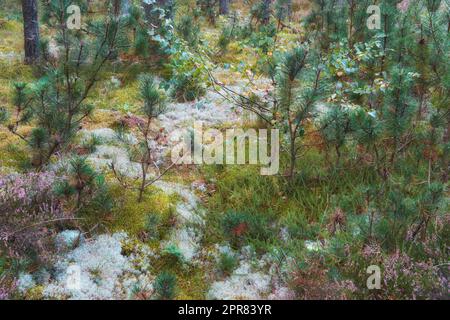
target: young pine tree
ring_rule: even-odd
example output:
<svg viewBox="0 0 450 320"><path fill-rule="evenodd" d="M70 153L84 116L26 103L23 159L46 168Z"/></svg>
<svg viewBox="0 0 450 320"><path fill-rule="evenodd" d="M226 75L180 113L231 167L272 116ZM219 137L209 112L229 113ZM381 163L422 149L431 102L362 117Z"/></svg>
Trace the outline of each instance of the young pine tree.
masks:
<svg viewBox="0 0 450 320"><path fill-rule="evenodd" d="M155 281L155 291L157 298L157 299L164 300L169 300L174 299L176 295L176 291L177 279L175 275L171 273L167 272L161 272L157 277Z"/></svg>
<svg viewBox="0 0 450 320"><path fill-rule="evenodd" d="M154 119L165 112L166 106L165 101L165 97L156 86L153 77L149 75L142 75L140 81L140 94L144 101L143 106L141 110L145 117L144 122L139 124L138 128L142 139L140 140L138 153L139 155L142 175L139 190L138 201L141 202L145 189L157 180L148 181L147 177L149 168L154 165L153 153L154 151L151 144L151 125Z"/></svg>
<svg viewBox="0 0 450 320"><path fill-rule="evenodd" d="M295 177L295 169L298 156L301 146L299 142L305 134L307 124L314 116L314 110L316 102L323 96L325 87L321 76L323 71L320 65L320 59L314 56L308 47L298 47L286 53L278 69L277 81L276 108L281 115L282 121L288 136L289 152L290 162L287 175L292 182ZM307 67L308 63L313 65Z"/></svg>
<svg viewBox="0 0 450 320"><path fill-rule="evenodd" d="M140 95L143 101L141 112L142 116L133 116L131 120L126 123L121 123L118 130L135 129L137 134L138 142L136 145L132 145L129 150L132 159L140 164L140 174L130 185L126 180L116 169L114 163L112 163L112 169L117 178L124 187L136 190L138 194L137 201L142 202L145 190L151 185L160 179L174 164L161 171L158 164L161 162L156 152L155 147L159 140L160 136L160 132L155 132L153 125L156 118L165 112L166 108L166 97L157 86L153 77L147 73L140 76ZM150 168L155 168L157 172L156 177L150 177Z"/></svg>
<svg viewBox="0 0 450 320"><path fill-rule="evenodd" d="M280 29L281 23L287 19L290 21L292 17L292 0L277 0L275 3L275 11L274 9L275 16L278 22L278 29Z"/></svg>
<svg viewBox="0 0 450 320"><path fill-rule="evenodd" d="M85 211L98 213L109 212L112 207L112 201L109 195L107 186L104 177L92 168L83 157L75 156L70 160L67 174L64 180L57 183L54 189L56 194L66 201L65 208L68 212L79 213Z"/></svg>
<svg viewBox="0 0 450 320"><path fill-rule="evenodd" d="M322 120L321 129L322 135L328 148L334 148L336 155L336 166L339 166L342 154L342 149L345 145L347 137L351 129L350 124L350 120L349 116L350 112L341 105L331 106L331 110L327 112Z"/></svg>
<svg viewBox="0 0 450 320"><path fill-rule="evenodd" d="M252 6L251 10L251 14L252 20L255 19L258 24L265 25L269 24L272 12L272 0L259 0Z"/></svg>
<svg viewBox="0 0 450 320"><path fill-rule="evenodd" d="M77 2L71 1L45 0L43 19L54 34L50 40L46 39L43 44L44 48L41 67L43 74L38 80L30 84L19 83L15 85L15 94L14 103L16 110L12 123L8 125L8 129L27 143L32 150L33 157L32 162L35 167L39 168L48 163L53 155L65 150L80 127L84 119L91 114L93 107L86 101L95 85L102 69L107 61L116 55L120 41L120 33L123 23L119 12L113 11L112 0L106 3L108 12L105 16L89 21L87 18L85 2L81 1ZM72 4L78 4L82 11L82 16L86 21L80 30L68 28L68 20L67 7ZM32 133L26 136L19 133L19 126L29 122L34 119Z"/></svg>

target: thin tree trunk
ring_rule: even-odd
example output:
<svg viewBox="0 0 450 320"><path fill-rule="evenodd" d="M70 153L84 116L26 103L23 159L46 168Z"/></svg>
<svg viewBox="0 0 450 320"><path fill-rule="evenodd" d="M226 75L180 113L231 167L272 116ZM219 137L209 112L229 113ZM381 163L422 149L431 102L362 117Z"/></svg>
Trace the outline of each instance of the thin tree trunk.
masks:
<svg viewBox="0 0 450 320"><path fill-rule="evenodd" d="M229 13L229 6L230 0L220 0L219 5L219 13L222 15L228 15Z"/></svg>
<svg viewBox="0 0 450 320"><path fill-rule="evenodd" d="M92 4L93 0L87 0L87 9L89 13L90 13L94 12L92 10Z"/></svg>
<svg viewBox="0 0 450 320"><path fill-rule="evenodd" d="M24 28L24 40L25 62L27 64L35 64L39 59L39 32L38 11L38 7L37 0L22 0L22 8Z"/></svg>
<svg viewBox="0 0 450 320"><path fill-rule="evenodd" d="M296 133L291 133L290 140L290 165L288 174L289 180L292 183L294 181L295 175L295 168L297 156L296 147L296 139L295 134ZM292 132L292 129L290 129L291 131Z"/></svg>
<svg viewBox="0 0 450 320"><path fill-rule="evenodd" d="M268 24L270 20L271 8L271 6L272 0L262 0L263 2L263 6L264 10L261 23L264 24Z"/></svg>
<svg viewBox="0 0 450 320"><path fill-rule="evenodd" d="M355 8L355 4L353 0L352 0L350 4L349 20L350 20L348 32L348 38L349 46L352 47L353 45L353 41L352 37L353 33L353 23Z"/></svg>
<svg viewBox="0 0 450 320"><path fill-rule="evenodd" d="M291 22L292 20L292 13L293 15L292 8L292 0L288 0L287 5L287 13L288 21Z"/></svg>
<svg viewBox="0 0 450 320"><path fill-rule="evenodd" d="M142 175L141 186L140 184L138 198L138 203L141 203L143 199L143 194L146 186L146 182L147 168L146 164L142 163L141 162Z"/></svg>

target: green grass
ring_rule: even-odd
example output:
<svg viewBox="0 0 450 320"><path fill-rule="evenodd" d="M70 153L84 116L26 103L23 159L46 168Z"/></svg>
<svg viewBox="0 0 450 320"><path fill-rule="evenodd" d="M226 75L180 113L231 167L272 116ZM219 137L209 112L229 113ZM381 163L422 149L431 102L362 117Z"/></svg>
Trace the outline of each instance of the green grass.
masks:
<svg viewBox="0 0 450 320"><path fill-rule="evenodd" d="M214 243L232 240L225 224L230 223L226 218L230 211L246 215L245 221L251 224L257 224L263 232L250 232L244 237L245 241L238 241L240 245L251 244L257 248L266 250L273 246L284 246L279 237L279 230L283 227L287 227L292 237L299 240L316 239L327 235L326 227L331 213L337 206L343 206L350 212L358 213L364 205L363 196L360 189L375 179L374 173L372 169L350 170L343 168L337 171L325 171L322 166L324 160L318 153L312 151L299 161L299 174L293 186L282 176L261 176L258 169L253 166L228 166L224 167L212 166L203 166L203 173L207 180L215 182L216 192L208 201L207 207L209 211L205 238L207 243Z"/></svg>

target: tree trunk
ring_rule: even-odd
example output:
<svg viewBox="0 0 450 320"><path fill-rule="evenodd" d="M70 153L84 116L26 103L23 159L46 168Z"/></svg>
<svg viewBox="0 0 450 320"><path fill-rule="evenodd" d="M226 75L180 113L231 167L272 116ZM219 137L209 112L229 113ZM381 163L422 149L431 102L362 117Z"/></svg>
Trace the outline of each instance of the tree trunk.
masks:
<svg viewBox="0 0 450 320"><path fill-rule="evenodd" d="M87 9L88 13L92 13L93 12L92 5L93 0L87 0Z"/></svg>
<svg viewBox="0 0 450 320"><path fill-rule="evenodd" d="M230 0L220 0L219 5L220 5L219 10L219 12L221 15L225 15L229 14L229 6Z"/></svg>
<svg viewBox="0 0 450 320"><path fill-rule="evenodd" d="M292 184L294 182L295 174L295 168L297 155L296 148L296 138L295 133L293 133L292 127L290 124L289 128L290 132L290 164L288 174L289 180Z"/></svg>
<svg viewBox="0 0 450 320"><path fill-rule="evenodd" d="M263 7L264 11L262 16L262 20L261 23L264 24L268 24L270 20L271 10L271 6L272 0L262 0L263 2Z"/></svg>
<svg viewBox="0 0 450 320"><path fill-rule="evenodd" d="M288 21L290 22L292 21L292 17L293 13L292 10L292 0L288 0L287 3L287 13Z"/></svg>
<svg viewBox="0 0 450 320"><path fill-rule="evenodd" d="M25 62L27 64L32 64L36 63L39 59L39 32L38 11L38 7L37 0L22 0L22 8L24 28L24 40Z"/></svg>
<svg viewBox="0 0 450 320"><path fill-rule="evenodd" d="M142 172L141 183L139 189L137 202L140 203L141 203L143 199L143 196L145 189L146 182L147 170L148 169L146 165L147 164L141 163L141 168Z"/></svg>

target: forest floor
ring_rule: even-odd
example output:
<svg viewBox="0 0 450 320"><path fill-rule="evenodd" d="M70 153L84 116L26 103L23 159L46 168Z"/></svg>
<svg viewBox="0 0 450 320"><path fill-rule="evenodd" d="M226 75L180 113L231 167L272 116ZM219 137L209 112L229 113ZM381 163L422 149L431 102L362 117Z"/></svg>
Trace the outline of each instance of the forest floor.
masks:
<svg viewBox="0 0 450 320"><path fill-rule="evenodd" d="M19 4L0 8L0 200L2 223L0 234L0 298L41 299L444 299L449 290L448 254L449 223L448 170L448 65L444 57L448 54L448 8L432 9L429 1L381 1L385 15L384 31L365 27L366 3L338 1L311 9L310 1L292 0L292 21L277 3L269 22L263 20L257 1L234 1L230 16L212 16L193 0L179 1L173 20L161 14L151 33L132 9L124 24L120 48L110 52L87 98L79 104L93 105L93 112L74 125L75 135L53 133L54 117L47 123L35 119L51 107L70 112L71 103L60 103L59 90L34 110L37 94L31 90L33 119L26 118L15 133L15 118L26 113L17 97L23 81L26 92L52 81L52 70L42 70L53 63L66 70L71 55L62 60L56 39L57 27L43 21L40 30L48 59L34 67L24 65L22 12ZM189 139L191 151L221 135L226 143L228 129L274 129L278 129L280 146L279 172L273 175L261 175L262 164L215 164L173 164L172 152ZM142 121L155 111L147 108L164 96L168 110L148 121L151 139L143 136ZM146 178L155 180L139 195L142 166L150 157L152 162ZM101 1L87 9L95 23L107 12ZM199 124L203 130L214 129L210 140L195 140ZM369 286L369 271L375 265L378 289ZM44 166L41 156L49 150L46 136L56 141ZM244 145L236 143L232 148L250 155L250 138ZM83 62L73 79L83 79L85 67ZM57 210L47 210L45 200L57 202ZM70 75L54 80L70 87ZM76 48L84 48L84 43L73 37ZM49 212L64 219L46 219ZM155 87L142 89L146 79ZM267 119L250 110L254 105ZM28 177L42 177L46 185ZM260 134L256 153L261 153ZM435 55L436 48L446 55ZM84 165L75 169L76 160ZM63 89L71 97L71 88ZM63 147L57 149L63 136Z"/></svg>
<svg viewBox="0 0 450 320"><path fill-rule="evenodd" d="M179 291L177 297L181 299L201 299L206 298L223 299L242 298L249 299L289 297L290 293L279 278L279 260L267 253L257 253L250 245L236 250L224 239L208 239L216 226L211 226L206 216L213 200L216 177L210 176L214 169L193 165L176 167L153 186L141 204L136 203L134 194L121 190L108 167L113 161L120 173L131 178L139 175L139 164L129 159L125 143L119 140L113 129L114 122L124 115L133 115L139 105L137 77L129 77L132 69L139 68L138 63L124 62L118 70L109 70L91 98L92 102L96 107L94 114L83 123L83 129L79 135L80 142L93 136L102 141L87 158L94 167L104 172L109 182L117 187L115 200L116 204L111 216L97 223L98 229L82 235L71 230L63 231L57 239L64 248L55 263L56 275L51 275L45 270L38 270L32 275L24 272L19 280L19 287L26 296L52 298L58 297L89 299L129 298L152 293L152 284L158 272L169 269L177 274ZM193 102L169 104L167 113L160 117L156 126L163 129L165 138L159 147L161 154L166 155L174 145L180 142L188 130L193 128L194 121L202 121L206 127L224 129L234 127L248 127L256 123L253 116L236 108L219 94L221 89L210 87L204 97ZM15 21L5 21L0 28L0 71L0 104L9 106L11 102L12 82L32 80L32 69L22 64L21 47L23 42L16 35L22 33L21 24ZM254 92L263 97L271 88L269 80L253 74L251 68L237 72L236 64L254 65L258 60L251 48L244 48L232 43L229 51L214 67L213 73L217 80L238 92ZM10 173L19 170L26 155L26 149L5 130L0 130L0 160L2 173ZM160 215L161 221L171 220L171 225L161 237L162 241L149 241L148 245L138 240L150 214ZM74 265L80 267L81 285L69 290L66 285ZM231 256L235 261L234 269L225 274L217 267L223 256ZM287 46L294 35L287 32L277 40L280 46ZM209 28L204 31L206 41L213 41L219 30ZM64 158L51 166L54 171L63 171L67 168ZM127 143L133 143L134 139L132 132ZM79 240L74 246L74 237Z"/></svg>

